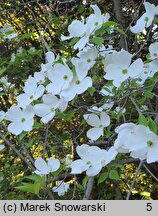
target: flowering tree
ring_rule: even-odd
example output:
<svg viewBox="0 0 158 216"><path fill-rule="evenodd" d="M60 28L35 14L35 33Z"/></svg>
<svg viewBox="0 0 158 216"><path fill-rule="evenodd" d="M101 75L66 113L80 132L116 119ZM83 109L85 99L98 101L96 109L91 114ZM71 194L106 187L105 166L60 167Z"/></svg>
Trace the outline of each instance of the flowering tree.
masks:
<svg viewBox="0 0 158 216"><path fill-rule="evenodd" d="M60 48L60 53L56 53L47 34L47 27L50 31L50 25L54 27L55 23L50 24L53 18L45 29L40 30L40 37L43 47L44 63L40 63L39 71L30 73L25 82L17 87L16 83L12 84L3 76L0 80L1 85L0 92L4 105L5 97L10 97L11 105L0 111L0 125L1 129L0 136L2 142L0 149L2 153L9 147L18 157L16 163L23 163L24 172L21 169L22 181L14 188L27 192L33 193L42 199L51 198L57 193L61 197L70 190L74 192L71 198L93 199L92 192L102 184L110 185L112 181L122 199L129 199L142 167L145 174L147 171L153 179L157 181L157 176L152 171L152 164L158 161L157 109L157 96L158 48L157 35L155 31L157 24L158 6L145 1L138 9L144 7L144 12L137 20L133 19L126 29L123 25L122 20L123 14L118 0L112 2L118 22L115 22L108 12L102 13L99 7L95 4L89 5L90 15L81 16L70 21L62 23L59 38L61 44L65 44L64 49ZM19 35L12 26L5 24L1 29L1 39L4 44L18 40ZM120 183L123 179L129 163L139 163L131 183L126 189L121 189ZM11 59L8 65L1 68L0 74L4 73L10 65L14 65L21 55L26 55L25 51L20 50L11 55ZM133 45L128 43L128 33L136 40L139 47L135 50ZM35 56L38 52L33 48L26 54ZM152 41L148 41L151 33L153 33ZM23 35L24 41L29 35ZM79 9L84 10L85 4ZM124 190L127 196L123 195ZM116 42L119 41L119 47Z"/></svg>

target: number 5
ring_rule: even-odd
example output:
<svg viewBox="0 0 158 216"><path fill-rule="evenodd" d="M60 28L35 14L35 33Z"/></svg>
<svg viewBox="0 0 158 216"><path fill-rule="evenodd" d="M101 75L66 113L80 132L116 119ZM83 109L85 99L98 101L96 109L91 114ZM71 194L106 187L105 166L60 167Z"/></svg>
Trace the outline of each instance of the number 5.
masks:
<svg viewBox="0 0 158 216"><path fill-rule="evenodd" d="M146 209L147 211L151 211L152 209L152 203L147 203Z"/></svg>

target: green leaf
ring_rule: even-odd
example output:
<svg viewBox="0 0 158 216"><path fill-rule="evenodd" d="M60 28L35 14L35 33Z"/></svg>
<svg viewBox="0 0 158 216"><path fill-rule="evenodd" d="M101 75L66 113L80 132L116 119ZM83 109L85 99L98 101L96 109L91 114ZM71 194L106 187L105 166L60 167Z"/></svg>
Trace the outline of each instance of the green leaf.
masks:
<svg viewBox="0 0 158 216"><path fill-rule="evenodd" d="M27 134L27 132L23 131L22 132L19 136L19 139L22 140Z"/></svg>
<svg viewBox="0 0 158 216"><path fill-rule="evenodd" d="M69 44L71 45L69 46L72 46L78 42L79 40L78 36L77 38L75 38L71 39L71 40Z"/></svg>
<svg viewBox="0 0 158 216"><path fill-rule="evenodd" d="M5 72L7 68L6 67L2 67L1 69L0 67L0 75L1 75Z"/></svg>
<svg viewBox="0 0 158 216"><path fill-rule="evenodd" d="M118 170L111 170L109 174L109 178L115 180L120 180L120 177L117 171Z"/></svg>
<svg viewBox="0 0 158 216"><path fill-rule="evenodd" d="M96 91L94 87L90 87L89 86L88 91L91 96L93 96L95 91Z"/></svg>
<svg viewBox="0 0 158 216"><path fill-rule="evenodd" d="M71 121L71 120L74 116L74 111L71 111L67 113L62 113L58 111L56 113L58 118L62 119L66 121Z"/></svg>
<svg viewBox="0 0 158 216"><path fill-rule="evenodd" d="M88 176L85 176L82 182L84 189L86 188L89 178Z"/></svg>
<svg viewBox="0 0 158 216"><path fill-rule="evenodd" d="M157 130L158 128L156 123L150 118L148 121L148 126L152 132L155 132L153 133L157 134Z"/></svg>
<svg viewBox="0 0 158 216"><path fill-rule="evenodd" d="M101 37L95 37L90 40L93 44L100 46L104 43L104 39Z"/></svg>
<svg viewBox="0 0 158 216"><path fill-rule="evenodd" d="M146 126L148 125L148 121L143 114L140 114L138 119L138 123L143 125Z"/></svg>
<svg viewBox="0 0 158 216"><path fill-rule="evenodd" d="M101 173L98 180L98 184L99 184L105 181L108 177L108 172L103 172L105 173Z"/></svg>

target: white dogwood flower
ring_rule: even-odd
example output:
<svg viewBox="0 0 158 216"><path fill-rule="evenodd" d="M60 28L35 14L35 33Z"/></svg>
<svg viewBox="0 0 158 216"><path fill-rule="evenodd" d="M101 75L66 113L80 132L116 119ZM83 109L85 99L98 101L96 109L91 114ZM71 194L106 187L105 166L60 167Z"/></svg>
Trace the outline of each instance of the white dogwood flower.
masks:
<svg viewBox="0 0 158 216"><path fill-rule="evenodd" d="M71 82L73 78L73 74L72 72L66 63L64 64L63 64L58 63L53 66L53 69L48 71L48 78L52 82L47 85L46 89L48 92L54 94L52 95L60 94L61 91L64 90L69 87Z"/></svg>
<svg viewBox="0 0 158 216"><path fill-rule="evenodd" d="M59 160L52 157L48 159L48 162L47 162L43 159L39 157L39 158L36 159L34 164L36 169L34 172L35 173L39 175L46 175L52 172L54 172L59 169L60 165L60 161Z"/></svg>
<svg viewBox="0 0 158 216"><path fill-rule="evenodd" d="M42 117L41 120L42 122L47 123L51 120L52 120L55 115L56 109L59 107L60 101L57 97L50 94L46 94L48 95L43 95L42 100L43 98L43 104L36 104L34 107L34 111L37 116Z"/></svg>
<svg viewBox="0 0 158 216"><path fill-rule="evenodd" d="M113 80L113 85L117 87L120 87L121 83L129 78L135 78L142 72L143 68L143 63L141 59L140 58L135 61L131 64L132 55L128 52L124 50L119 51L121 52L116 52L112 54L113 62L113 63L108 65L106 68L106 75L103 77L107 80Z"/></svg>
<svg viewBox="0 0 158 216"><path fill-rule="evenodd" d="M5 117L5 112L4 111L0 111L0 123Z"/></svg>
<svg viewBox="0 0 158 216"><path fill-rule="evenodd" d="M149 27L152 23L154 19L155 15L158 15L158 5L156 8L155 5L148 2L144 2L144 4L146 12L137 20L136 25L130 28L131 32L135 34L142 32L143 32L144 29Z"/></svg>
<svg viewBox="0 0 158 216"><path fill-rule="evenodd" d="M88 70L87 64L85 64L85 62L80 61L79 62L77 58L73 58L72 61L73 65L74 63L76 73L73 78L73 79L69 87L70 88L68 88L64 90L60 93L60 96L65 98L67 100L65 101L70 101L77 95L81 94L87 90L88 88L92 86L92 81L91 77L87 76Z"/></svg>
<svg viewBox="0 0 158 216"><path fill-rule="evenodd" d="M105 166L112 161L116 157L117 153L115 149L113 148L112 148L107 151L99 148L100 147L94 146L90 146L86 144L82 144L82 145L77 147L76 150L81 159L75 160L76 161L72 162L71 167L72 171L70 172L73 174L79 174L85 171L88 176L94 176L98 174L104 166Z"/></svg>
<svg viewBox="0 0 158 216"><path fill-rule="evenodd" d="M23 93L17 96L17 98L18 106L24 108L30 104L35 100L41 97L43 94L45 90L45 87L43 85L39 85L38 87L36 79L32 77L29 77L25 84L24 88L23 89L25 93Z"/></svg>
<svg viewBox="0 0 158 216"><path fill-rule="evenodd" d="M89 114L88 118L86 120L89 125L93 126L93 128L89 129L87 132L87 137L92 140L97 140L100 136L104 136L103 135L104 128L110 125L110 118L105 112L101 112L100 114L100 118L97 116L99 115L97 115L93 113L94 114Z"/></svg>
<svg viewBox="0 0 158 216"><path fill-rule="evenodd" d="M150 56L152 60L157 59L158 59L158 42L157 42L150 44L149 48Z"/></svg>
<svg viewBox="0 0 158 216"><path fill-rule="evenodd" d="M57 192L59 196L63 196L68 190L70 186L69 184L64 182L65 181L58 181L57 184L57 186L53 187L52 190L53 192Z"/></svg>
<svg viewBox="0 0 158 216"><path fill-rule="evenodd" d="M8 126L8 131L16 135L18 135L23 131L31 131L34 123L33 116L34 118L34 112L32 106L29 106L25 108L27 109L22 109L17 106L12 106L6 113L5 119L11 121L11 122Z"/></svg>
<svg viewBox="0 0 158 216"><path fill-rule="evenodd" d="M89 41L90 35L94 33L95 31L96 30L100 28L104 22L107 22L110 17L108 13L104 16L102 15L100 10L97 5L91 5L92 9L93 7L94 14L92 14L88 17L86 19L86 23L84 23L84 20L80 21L78 20L74 20L68 27L69 36L63 36L62 34L61 39L62 41L67 40L68 40L74 37L78 37L80 38L78 42L74 45L74 48L77 49L77 48L80 50L84 48Z"/></svg>

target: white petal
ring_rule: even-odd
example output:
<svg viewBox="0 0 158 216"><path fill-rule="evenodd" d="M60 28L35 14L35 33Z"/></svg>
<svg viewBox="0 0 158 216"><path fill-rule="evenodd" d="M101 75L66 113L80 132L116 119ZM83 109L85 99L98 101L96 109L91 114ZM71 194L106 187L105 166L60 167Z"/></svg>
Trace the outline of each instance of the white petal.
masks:
<svg viewBox="0 0 158 216"><path fill-rule="evenodd" d="M56 108L57 107L59 103L59 99L55 96L50 94L43 95L43 99L42 97L44 103L48 105L51 105L51 107Z"/></svg>
<svg viewBox="0 0 158 216"><path fill-rule="evenodd" d="M55 60L55 56L53 52L49 51L45 54L46 58L46 61L50 63L53 63Z"/></svg>
<svg viewBox="0 0 158 216"><path fill-rule="evenodd" d="M81 157L81 159L87 160L86 159L88 155L88 151L90 147L90 146L86 144L82 144L81 146L77 146L76 150L77 154Z"/></svg>
<svg viewBox="0 0 158 216"><path fill-rule="evenodd" d="M134 78L142 73L143 67L143 63L141 59L140 58L138 59L130 65L129 70L128 68L128 73L131 78Z"/></svg>
<svg viewBox="0 0 158 216"><path fill-rule="evenodd" d="M100 127L98 126L102 123L101 122L99 118L96 114L89 114L89 115L86 121L87 121L88 124L95 127Z"/></svg>
<svg viewBox="0 0 158 216"><path fill-rule="evenodd" d="M101 112L100 115L101 124L105 127L109 126L110 124L110 118L105 112Z"/></svg>
<svg viewBox="0 0 158 216"><path fill-rule="evenodd" d="M75 20L69 25L68 30L69 32L71 37L79 37L83 36L85 30L85 26L82 22L78 20Z"/></svg>
<svg viewBox="0 0 158 216"><path fill-rule="evenodd" d="M50 167L50 172L53 172L59 169L60 165L60 161L59 160L52 157L50 159L49 157L48 164L49 169Z"/></svg>
<svg viewBox="0 0 158 216"><path fill-rule="evenodd" d="M31 104L31 103L33 99L30 99L30 96L24 93L22 94L21 94L18 96L17 97L18 106L24 108L30 104Z"/></svg>
<svg viewBox="0 0 158 216"><path fill-rule="evenodd" d="M22 123L22 127L23 125L22 129L25 131L31 131L34 123L34 120L32 119L27 120L26 122Z"/></svg>
<svg viewBox="0 0 158 216"><path fill-rule="evenodd" d="M154 146L150 147L149 148L147 155L147 163L152 163L158 161L158 141Z"/></svg>
<svg viewBox="0 0 158 216"><path fill-rule="evenodd" d="M88 88L92 86L92 81L91 77L85 77L82 81L81 80L79 84L76 84L76 92L77 94L81 94L87 90Z"/></svg>
<svg viewBox="0 0 158 216"><path fill-rule="evenodd" d="M88 130L87 133L87 137L90 139L95 141L96 140L101 136L103 135L103 129L101 128L92 128Z"/></svg>
<svg viewBox="0 0 158 216"><path fill-rule="evenodd" d="M96 164L96 165L89 168L86 172L87 175L91 177L91 176L95 176L100 172L102 168L101 164Z"/></svg>
<svg viewBox="0 0 158 216"><path fill-rule="evenodd" d="M8 127L8 131L16 135L19 135L23 130L22 125L18 122L13 122L9 124Z"/></svg>
<svg viewBox="0 0 158 216"><path fill-rule="evenodd" d="M146 25L145 19L147 14L146 13L142 15L137 21L135 26L131 27L130 28L131 32L135 34L142 32L143 32L144 29Z"/></svg>
<svg viewBox="0 0 158 216"><path fill-rule="evenodd" d="M34 98L35 100L41 97L43 94L45 90L45 87L43 85L39 85L36 90L34 94Z"/></svg>
<svg viewBox="0 0 158 216"><path fill-rule="evenodd" d="M49 113L50 111L50 106L49 106L45 104L36 104L34 107L34 111L37 116L42 117Z"/></svg>
<svg viewBox="0 0 158 216"><path fill-rule="evenodd" d="M88 42L89 41L89 37L83 37L74 45L74 49L78 49L77 48L80 50L83 49Z"/></svg>
<svg viewBox="0 0 158 216"><path fill-rule="evenodd" d="M41 158L38 158L36 159L34 164L38 172L40 172L40 174L47 174L51 171L50 170L48 167L47 163ZM35 173L37 173L36 170Z"/></svg>
<svg viewBox="0 0 158 216"><path fill-rule="evenodd" d="M21 116L22 116L22 112L20 108L16 106L12 106L6 113L6 115L5 119L7 120L14 121L18 121Z"/></svg>
<svg viewBox="0 0 158 216"><path fill-rule="evenodd" d="M89 168L89 165L84 161L80 159L77 160L74 160L76 161L72 162L71 167L72 171L71 169L71 174L79 174L83 172Z"/></svg>
<svg viewBox="0 0 158 216"><path fill-rule="evenodd" d="M44 123L47 123L54 118L55 114L55 112L51 112L42 117L41 121Z"/></svg>

